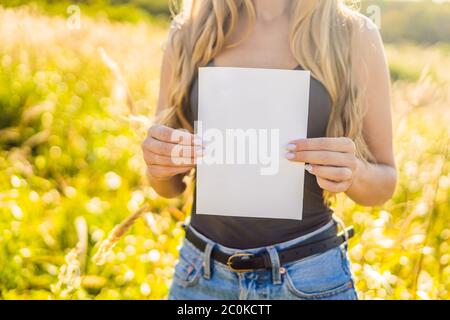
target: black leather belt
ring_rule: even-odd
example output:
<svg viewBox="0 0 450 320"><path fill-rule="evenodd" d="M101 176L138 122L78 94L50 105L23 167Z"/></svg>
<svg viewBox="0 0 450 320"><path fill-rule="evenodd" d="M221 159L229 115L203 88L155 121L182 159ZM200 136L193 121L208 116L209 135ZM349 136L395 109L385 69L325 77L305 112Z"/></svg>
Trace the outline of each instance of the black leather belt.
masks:
<svg viewBox="0 0 450 320"><path fill-rule="evenodd" d="M354 231L353 227L349 227L344 231L336 235L320 238L314 237L303 242L295 246L287 248L278 252L281 267L282 266L291 262L297 261L316 254L319 254L341 245L354 235ZM211 258L228 266L232 271L239 272L247 272L256 270L269 269L272 267L270 257L268 252L264 252L257 254L245 253L245 251L231 255L225 253L219 250L213 250L211 254ZM204 252L207 245L207 242L200 238L189 228L186 229L186 239L194 245L200 251Z"/></svg>

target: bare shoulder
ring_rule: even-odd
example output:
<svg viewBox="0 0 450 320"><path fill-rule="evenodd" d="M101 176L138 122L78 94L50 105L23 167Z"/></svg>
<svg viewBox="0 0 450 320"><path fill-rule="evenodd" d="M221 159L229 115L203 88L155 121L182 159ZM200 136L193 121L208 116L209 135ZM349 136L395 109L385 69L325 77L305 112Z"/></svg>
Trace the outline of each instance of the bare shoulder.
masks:
<svg viewBox="0 0 450 320"><path fill-rule="evenodd" d="M355 11L349 10L349 18L353 26L352 39L353 49L356 50L368 58L377 56L384 55L384 47L382 38L380 33L379 28L370 18L360 13Z"/></svg>
<svg viewBox="0 0 450 320"><path fill-rule="evenodd" d="M167 109L169 104L170 88L175 68L175 58L177 47L177 42L176 38L178 32L177 25L174 21L170 27L169 33L167 38L163 45L163 54L161 66L160 79L160 90L157 109L157 114L160 114L163 110Z"/></svg>
<svg viewBox="0 0 450 320"><path fill-rule="evenodd" d="M389 89L390 79L388 62L381 35L378 26L369 18L358 12L351 11L348 15L348 19L352 23L351 44L351 54L352 58L354 75L363 89L360 91L366 91L366 95L371 96L370 98L379 102L373 103L369 103L369 108L379 105L380 99L385 99L384 105L390 105L389 98ZM374 109L379 109L379 107L374 107Z"/></svg>
<svg viewBox="0 0 450 320"><path fill-rule="evenodd" d="M179 31L180 31L180 27L178 22L174 19L171 24L169 29L167 38L163 45L164 57L164 61L169 63L172 59L174 54L175 48L177 43L176 43Z"/></svg>

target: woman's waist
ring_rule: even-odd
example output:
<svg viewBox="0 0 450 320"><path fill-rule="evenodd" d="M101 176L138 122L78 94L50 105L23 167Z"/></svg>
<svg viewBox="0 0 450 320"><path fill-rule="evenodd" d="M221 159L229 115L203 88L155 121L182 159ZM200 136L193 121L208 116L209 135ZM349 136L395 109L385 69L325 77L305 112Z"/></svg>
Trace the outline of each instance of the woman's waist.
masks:
<svg viewBox="0 0 450 320"><path fill-rule="evenodd" d="M280 246L281 249L286 246L297 242L333 227L335 223L332 217L332 210L327 210L310 217L306 216L303 220L298 221L277 219L268 219L235 217L217 216L198 214L193 213L191 219L190 226L197 232L206 239L226 249L253 250L257 250L269 246Z"/></svg>

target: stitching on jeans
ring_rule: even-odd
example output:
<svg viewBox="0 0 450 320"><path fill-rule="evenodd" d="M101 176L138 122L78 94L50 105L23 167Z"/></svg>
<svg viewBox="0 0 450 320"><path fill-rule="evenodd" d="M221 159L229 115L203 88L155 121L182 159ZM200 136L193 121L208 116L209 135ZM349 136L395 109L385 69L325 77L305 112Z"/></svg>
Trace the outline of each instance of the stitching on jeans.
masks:
<svg viewBox="0 0 450 320"><path fill-rule="evenodd" d="M326 290L322 292L312 293L303 292L303 291L296 288L294 284L293 280L289 272L286 272L285 277L288 288L293 294L301 298L308 299L320 298L332 296L346 291L354 288L354 284L351 272L349 272L345 264L347 260L347 258L343 251L341 247L337 247L333 250L337 250L339 251L338 255L340 259L340 264L342 271L345 276L350 279L333 289ZM333 249L326 252L324 253L330 253Z"/></svg>
<svg viewBox="0 0 450 320"><path fill-rule="evenodd" d="M351 270L349 265L350 263L347 256L346 252L348 252L345 249L340 246L339 248L341 260L341 265L343 270L346 275L352 278L352 275Z"/></svg>
<svg viewBox="0 0 450 320"><path fill-rule="evenodd" d="M193 286L199 282L200 277L201 273L202 265L198 266L197 266L199 262L197 258L193 262L185 261L182 262L185 263L189 266L193 266L194 270L187 274L187 276L185 280L183 276L182 278L175 270L173 277L173 281L183 287L189 287ZM195 272L192 279L188 280L189 276L194 272Z"/></svg>
<svg viewBox="0 0 450 320"><path fill-rule="evenodd" d="M352 281L352 280L347 281L343 284L333 289L327 290L322 292L314 293L309 293L303 292L295 287L293 283L291 278L287 272L285 275L288 288L293 294L301 298L306 299L314 299L328 297L336 295L345 292L354 288Z"/></svg>

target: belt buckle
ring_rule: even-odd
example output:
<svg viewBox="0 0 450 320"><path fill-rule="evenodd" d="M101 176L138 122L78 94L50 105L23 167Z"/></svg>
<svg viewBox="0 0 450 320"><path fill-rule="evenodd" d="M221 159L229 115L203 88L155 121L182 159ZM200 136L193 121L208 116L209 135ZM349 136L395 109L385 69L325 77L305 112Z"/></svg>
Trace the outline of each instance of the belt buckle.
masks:
<svg viewBox="0 0 450 320"><path fill-rule="evenodd" d="M232 267L233 260L234 258L245 257L249 257L254 256L254 254L246 253L237 253L235 254L234 254L228 258L227 265L233 272L250 272L254 270L252 269L236 269Z"/></svg>

